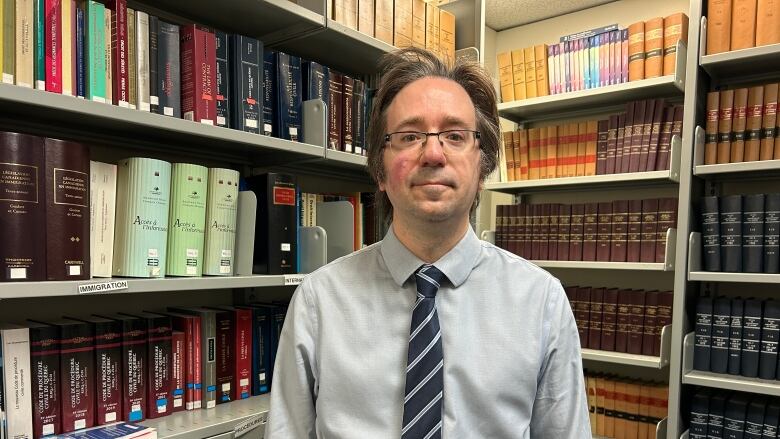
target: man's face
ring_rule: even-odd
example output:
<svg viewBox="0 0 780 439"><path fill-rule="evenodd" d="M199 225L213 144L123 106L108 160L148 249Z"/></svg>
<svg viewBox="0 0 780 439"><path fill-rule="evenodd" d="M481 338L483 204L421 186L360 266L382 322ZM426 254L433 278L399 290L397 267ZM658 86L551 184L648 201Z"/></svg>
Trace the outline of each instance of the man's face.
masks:
<svg viewBox="0 0 780 439"><path fill-rule="evenodd" d="M441 222L459 218L467 221L470 209L479 188L479 168L480 154L477 140L474 147L458 153L449 152L434 136L430 136L421 147L398 151L388 144L383 151L385 178L379 185L380 190L385 191L393 206L394 222L400 219L435 222ZM403 88L387 108L387 133L402 131L435 132L457 129L476 130L476 113L470 97L460 85L453 81L442 78L428 77L414 81Z"/></svg>

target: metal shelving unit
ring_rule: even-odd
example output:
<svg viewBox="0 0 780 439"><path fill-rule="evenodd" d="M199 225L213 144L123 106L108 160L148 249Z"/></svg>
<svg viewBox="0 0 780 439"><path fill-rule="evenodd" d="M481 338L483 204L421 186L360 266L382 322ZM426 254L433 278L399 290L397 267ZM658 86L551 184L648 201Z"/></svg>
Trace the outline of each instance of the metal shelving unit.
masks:
<svg viewBox="0 0 780 439"><path fill-rule="evenodd" d="M661 353L660 357L624 353L589 349L582 349L582 356L583 360L617 364L655 369L661 369L669 365L672 329L671 324L662 328L661 335Z"/></svg>
<svg viewBox="0 0 780 439"><path fill-rule="evenodd" d="M706 39L707 21L706 17L702 17L700 24L701 30L700 54L699 65L713 79L750 76L756 73L758 65L762 71L780 71L780 44L775 44L737 50L715 54L706 55Z"/></svg>
<svg viewBox="0 0 780 439"><path fill-rule="evenodd" d="M693 172L695 176L708 179L712 179L716 178L720 179L759 178L771 174L780 176L780 160L770 160L704 165L704 143L705 131L701 126L697 126L695 135L694 152L694 165Z"/></svg>
<svg viewBox="0 0 780 439"><path fill-rule="evenodd" d="M692 281L711 282L748 283L773 284L780 284L780 274L756 273L711 272L703 270L701 233L697 232L691 232L689 236L688 276L688 280Z"/></svg>

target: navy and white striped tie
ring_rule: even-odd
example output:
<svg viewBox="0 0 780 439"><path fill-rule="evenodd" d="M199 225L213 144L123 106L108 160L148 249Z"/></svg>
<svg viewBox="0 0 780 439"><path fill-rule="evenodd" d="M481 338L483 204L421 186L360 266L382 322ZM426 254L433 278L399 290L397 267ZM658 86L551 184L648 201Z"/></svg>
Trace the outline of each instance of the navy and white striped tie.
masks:
<svg viewBox="0 0 780 439"><path fill-rule="evenodd" d="M402 430L402 439L422 439L441 438L443 402L443 352L440 327L435 304L435 294L446 276L434 266L425 264L415 274L417 289L417 299L413 310L408 355Z"/></svg>

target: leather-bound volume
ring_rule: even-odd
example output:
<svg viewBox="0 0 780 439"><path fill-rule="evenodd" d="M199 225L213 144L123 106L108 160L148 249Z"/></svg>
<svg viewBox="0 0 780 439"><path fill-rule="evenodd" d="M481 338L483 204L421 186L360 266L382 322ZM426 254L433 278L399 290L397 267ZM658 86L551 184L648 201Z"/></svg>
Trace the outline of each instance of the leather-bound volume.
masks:
<svg viewBox="0 0 780 439"><path fill-rule="evenodd" d="M26 325L29 329L29 341L30 371L31 384L28 389L32 397L32 409L33 437L37 438L62 433L60 407L61 403L60 380L60 331L57 326L34 322L30 322ZM10 387L8 391L14 391Z"/></svg>
<svg viewBox="0 0 780 439"><path fill-rule="evenodd" d="M765 196L762 194L743 195L742 234L742 271L749 273L759 273L763 271L764 213L764 202Z"/></svg>
<svg viewBox="0 0 780 439"><path fill-rule="evenodd" d="M642 346L644 335L645 295L645 291L639 290L633 290L630 295L629 323L627 352L631 354L642 354Z"/></svg>
<svg viewBox="0 0 780 439"><path fill-rule="evenodd" d="M558 225L558 239L556 260L564 261L569 259L571 222L572 206L567 204L559 204Z"/></svg>
<svg viewBox="0 0 780 439"><path fill-rule="evenodd" d="M529 174L529 179L534 180L539 179L541 175L540 173L542 165L541 163L540 138L540 128L531 128L527 130L528 134Z"/></svg>
<svg viewBox="0 0 780 439"><path fill-rule="evenodd" d="M744 439L756 439L767 436L763 434L764 419L767 403L766 397L760 396L751 400L748 406L745 424L745 430Z"/></svg>
<svg viewBox="0 0 780 439"><path fill-rule="evenodd" d="M526 98L532 98L537 97L536 80L536 66L534 48L533 46L524 48L525 71L525 76Z"/></svg>
<svg viewBox="0 0 780 439"><path fill-rule="evenodd" d="M730 394L725 392L715 392L710 398L709 412L707 430L708 437L715 438L719 438L723 437L723 431L725 419L725 407Z"/></svg>
<svg viewBox="0 0 780 439"><path fill-rule="evenodd" d="M617 119L617 115L613 115L607 120L598 120L598 128L597 151L595 175L602 175L607 174L607 156L608 144L615 141ZM614 159L612 163L614 169ZM614 124L612 122L614 118Z"/></svg>
<svg viewBox="0 0 780 439"><path fill-rule="evenodd" d="M556 203L549 204L548 219L547 247L546 260L557 260L558 253L559 233L559 213L560 205Z"/></svg>
<svg viewBox="0 0 780 439"><path fill-rule="evenodd" d="M598 120L590 120L586 122L585 141L585 154L584 175L589 176L597 175L596 170L597 154Z"/></svg>
<svg viewBox="0 0 780 439"><path fill-rule="evenodd" d="M742 272L742 195L733 195L731 196L725 196L720 198L720 207L719 211L720 223L721 263L721 270L725 272Z"/></svg>
<svg viewBox="0 0 780 439"><path fill-rule="evenodd" d="M719 210L718 206L719 202L717 196L706 196L702 198L702 224L701 228L702 237L703 267L705 271L711 271L716 272L721 270L720 228Z"/></svg>
<svg viewBox="0 0 780 439"><path fill-rule="evenodd" d="M612 225L613 212L612 207L612 203L608 202L598 203L597 230L597 238L596 261L605 262L609 262L610 260Z"/></svg>
<svg viewBox="0 0 780 439"><path fill-rule="evenodd" d="M100 425L105 424L121 419L122 411L122 326L119 321L92 316L76 319L91 324L95 335L95 356L98 361L96 371L96 424Z"/></svg>
<svg viewBox="0 0 780 439"><path fill-rule="evenodd" d="M516 147L515 153L515 157L518 158L518 148L519 150L519 155L520 161L519 165L520 177L521 180L528 180L530 168L529 161L529 153L528 130L518 130L515 134L514 138ZM517 169L516 171L516 177L517 175Z"/></svg>
<svg viewBox="0 0 780 439"><path fill-rule="evenodd" d="M776 0L758 0L756 23L756 46L780 43L780 1Z"/></svg>
<svg viewBox="0 0 780 439"><path fill-rule="evenodd" d="M775 142L777 114L778 90L778 83L771 83L764 86L764 101L762 117L761 142L759 160L770 160L774 158L774 146Z"/></svg>
<svg viewBox="0 0 780 439"><path fill-rule="evenodd" d="M66 319L52 323L60 328L60 367L62 431L66 433L80 429L92 427L95 423L95 409L97 401L95 399L95 387L96 371L95 364L94 335L92 324Z"/></svg>
<svg viewBox="0 0 780 439"><path fill-rule="evenodd" d="M764 93L764 86L749 87L748 94L748 103L746 117L747 117L745 137L745 146L744 161L757 161L760 157L761 133L763 111Z"/></svg>
<svg viewBox="0 0 780 439"><path fill-rule="evenodd" d="M570 235L569 246L569 261L583 261L583 239L584 225L583 221L585 212L585 204L573 204L571 208Z"/></svg>
<svg viewBox="0 0 780 439"><path fill-rule="evenodd" d="M627 244L626 262L640 262L640 257L642 230L642 200L630 200L628 204Z"/></svg>
<svg viewBox="0 0 780 439"><path fill-rule="evenodd" d="M524 204L520 212L522 219L522 224L518 221L517 235L519 240L518 242L522 251L521 256L527 259L532 259L533 222L533 205Z"/></svg>
<svg viewBox="0 0 780 439"><path fill-rule="evenodd" d="M658 293L658 301L656 319L657 329L658 327L657 333L660 335L662 328L672 324L672 310L674 298L674 294L673 291L665 291ZM655 343L653 351L653 356L660 356L660 349L661 341L660 336L655 339Z"/></svg>
<svg viewBox="0 0 780 439"><path fill-rule="evenodd" d="M631 139L631 143L628 160L629 160L629 164L627 172L639 172L639 163L642 146L642 141L646 123L648 124L645 118L647 108L649 101L637 101L634 107L633 129ZM624 160L626 159L624 149Z"/></svg>
<svg viewBox="0 0 780 439"><path fill-rule="evenodd" d="M732 0L707 0L707 30L706 53L707 55L730 51L731 30Z"/></svg>
<svg viewBox="0 0 780 439"><path fill-rule="evenodd" d="M667 231L672 228L676 228L677 220L677 212L678 198L662 198L658 200L659 204L657 219L658 224L657 228L655 252L655 261L660 263L665 261L665 256L667 249Z"/></svg>
<svg viewBox="0 0 780 439"><path fill-rule="evenodd" d="M528 240L530 241L530 259L535 260L540 260L541 228L542 205L538 204L529 205L530 209L530 227L528 222L525 230L530 230L530 235Z"/></svg>
<svg viewBox="0 0 780 439"><path fill-rule="evenodd" d="M534 46L534 54L536 79L535 77L537 96L545 96L549 95L548 59L548 46L544 44Z"/></svg>
<svg viewBox="0 0 780 439"><path fill-rule="evenodd" d="M505 241L506 232L505 227L506 219L505 221L506 213L504 213L508 210L509 206L503 205L496 205L496 226L495 245L503 249L507 249Z"/></svg>
<svg viewBox="0 0 780 439"><path fill-rule="evenodd" d="M711 351L712 320L713 302L711 298L707 297L700 297L696 304L695 335L694 354L693 369L704 371L709 371Z"/></svg>
<svg viewBox="0 0 780 439"><path fill-rule="evenodd" d="M730 153L730 162L733 163L744 162L745 133L747 120L747 110L748 88L740 88L735 90L732 130L732 139Z"/></svg>
<svg viewBox="0 0 780 439"><path fill-rule="evenodd" d="M653 115L649 140L647 158L643 163L640 156L640 171L653 171L657 169L657 160L661 137L661 131L665 114L665 104L664 99L660 98L655 100L655 105Z"/></svg>
<svg viewBox="0 0 780 439"><path fill-rule="evenodd" d="M642 334L643 338L641 355L652 356L654 351L655 339L660 336L660 332L657 323L658 293L657 291L649 291L645 293L645 300L643 322L643 330Z"/></svg>
<svg viewBox="0 0 780 439"><path fill-rule="evenodd" d="M731 306L731 299L724 297L719 297L713 300L712 328L711 341L710 366L710 371L717 373L726 373L728 368L729 341Z"/></svg>
<svg viewBox="0 0 780 439"><path fill-rule="evenodd" d="M741 375L748 377L757 377L759 368L760 346L763 309L763 302L758 299L751 298L745 300L743 320L743 339L741 363Z"/></svg>
<svg viewBox="0 0 780 439"><path fill-rule="evenodd" d="M557 173L557 162L559 158L557 154L558 146L558 139L557 126L553 125L547 127L546 152L546 172L547 178L561 177Z"/></svg>
<svg viewBox="0 0 780 439"><path fill-rule="evenodd" d="M90 262L89 257L90 247L89 176L90 168L88 147L79 143L46 138L44 147L46 186L46 279L51 280L81 280L90 278Z"/></svg>
<svg viewBox="0 0 780 439"><path fill-rule="evenodd" d="M504 144L504 154L506 166L507 176L507 181L515 181L515 165L513 149L513 132L510 131L502 133Z"/></svg>
<svg viewBox="0 0 780 439"><path fill-rule="evenodd" d="M588 347L589 328L590 320L590 298L591 288L577 288L577 300L576 304L577 308L575 312L575 318L582 348Z"/></svg>
<svg viewBox="0 0 780 439"><path fill-rule="evenodd" d="M681 40L686 44L688 39L688 25L689 21L688 16L684 13L679 13L673 14L664 18L664 38L663 61L663 75L671 75L675 73L677 51L676 53L677 42Z"/></svg>
<svg viewBox="0 0 780 439"><path fill-rule="evenodd" d="M614 173L622 173L622 162L624 142L625 138L627 114L628 113L624 112L618 115L618 119L617 140L615 148L615 162Z"/></svg>
<svg viewBox="0 0 780 439"><path fill-rule="evenodd" d="M731 152L731 138L733 115L734 90L724 90L720 92L719 104L720 106L719 113L718 132L717 155L717 164L729 163Z"/></svg>
<svg viewBox="0 0 780 439"><path fill-rule="evenodd" d="M601 343L603 311L604 288L592 288L590 294L589 334L588 339L588 348L599 350L601 349Z"/></svg>
<svg viewBox="0 0 780 439"><path fill-rule="evenodd" d="M629 37L628 46L628 59L629 81L633 81L640 80L645 78L644 62L645 60L645 23L641 21L629 25L628 30Z"/></svg>
<svg viewBox="0 0 780 439"><path fill-rule="evenodd" d="M658 77L663 74L663 59L664 37L664 20L661 16L645 21L645 41L644 45L645 49L644 76L645 79Z"/></svg>
<svg viewBox="0 0 780 439"><path fill-rule="evenodd" d="M549 203L539 205L539 253L535 259L540 260L547 260L548 258L549 243L550 205Z"/></svg>
<svg viewBox="0 0 780 439"><path fill-rule="evenodd" d="M727 372L732 375L739 375L741 372L741 356L743 340L743 325L744 303L744 299L740 298L733 298L731 302L730 329L729 338L729 350L728 367Z"/></svg>
<svg viewBox="0 0 780 439"><path fill-rule="evenodd" d="M763 270L764 273L780 273L780 194L777 193L765 194L764 217L764 237L763 250L764 254L763 259L764 263Z"/></svg>
<svg viewBox="0 0 780 439"><path fill-rule="evenodd" d="M643 120L642 135L640 146L638 167L637 171L642 172L646 170L649 156L650 141L651 137L655 110L657 103L657 99L653 99L646 101L645 115ZM655 162L653 165L653 170L655 167Z"/></svg>
<svg viewBox="0 0 780 439"><path fill-rule="evenodd" d="M693 396L691 404L689 431L690 438L696 438L707 439L707 429L709 410L709 393L703 390L698 390Z"/></svg>
<svg viewBox="0 0 780 439"><path fill-rule="evenodd" d="M759 378L770 380L774 380L776 376L778 357L778 343L780 340L780 301L769 299L764 304L764 308L761 332L761 341L759 357Z"/></svg>
<svg viewBox="0 0 780 439"><path fill-rule="evenodd" d="M664 137L664 141L659 144L659 147L655 170L669 170L671 163L671 139L675 136L681 139L682 137L682 128L684 113L684 107L681 105L676 105L668 110L670 112L665 114L665 120L671 120L671 131L669 137ZM662 124L662 135L666 131ZM671 115L671 118L667 118L666 115Z"/></svg>
<svg viewBox="0 0 780 439"><path fill-rule="evenodd" d="M757 0L733 0L730 47L730 51L748 48L755 46L756 28L756 18Z"/></svg>
<svg viewBox="0 0 780 439"><path fill-rule="evenodd" d="M515 100L514 92L513 73L513 69L511 52L502 52L497 55L497 63L498 67L501 97L501 102L510 102Z"/></svg>
<svg viewBox="0 0 780 439"><path fill-rule="evenodd" d="M640 254L640 262L655 262L656 248L658 225L658 217L659 199L649 199L647 200L642 200L642 216Z"/></svg>
<svg viewBox="0 0 780 439"><path fill-rule="evenodd" d="M628 223L628 206L629 202L626 200L617 200L612 202L612 220L610 244L610 256L609 260L612 262L626 262Z"/></svg>
<svg viewBox="0 0 780 439"><path fill-rule="evenodd" d="M631 323L630 316L632 301L632 290L619 290L618 294L615 341L615 351L624 353L628 352L628 343L630 327Z"/></svg>
<svg viewBox="0 0 780 439"><path fill-rule="evenodd" d="M0 132L0 210L0 258L0 281L41 281L46 279L46 230L45 191L44 142L42 137L10 132Z"/></svg>
<svg viewBox="0 0 780 439"><path fill-rule="evenodd" d="M588 144L587 140L588 126L586 122L577 123L577 152L576 176L587 176L586 171Z"/></svg>
<svg viewBox="0 0 780 439"><path fill-rule="evenodd" d="M617 318L618 296L619 289L615 288L605 289L603 295L602 304L602 319L601 332L600 349L606 351L615 351L615 342Z"/></svg>
<svg viewBox="0 0 780 439"><path fill-rule="evenodd" d="M764 437L770 438L778 432L778 424L780 421L780 404L774 401L770 401L767 405L764 414Z"/></svg>
<svg viewBox="0 0 780 439"><path fill-rule="evenodd" d="M343 97L342 92L343 76L331 68L329 72L329 82L328 80L329 94L328 125L328 149L340 150L343 143L342 138L341 122L343 119Z"/></svg>
<svg viewBox="0 0 780 439"><path fill-rule="evenodd" d="M597 252L598 222L598 211L599 203L586 203L584 208L583 225L583 233L582 256L582 261L596 261Z"/></svg>
<svg viewBox="0 0 780 439"><path fill-rule="evenodd" d="M717 150L719 111L719 102L720 92L717 91L707 92L705 126L704 165L717 164Z"/></svg>

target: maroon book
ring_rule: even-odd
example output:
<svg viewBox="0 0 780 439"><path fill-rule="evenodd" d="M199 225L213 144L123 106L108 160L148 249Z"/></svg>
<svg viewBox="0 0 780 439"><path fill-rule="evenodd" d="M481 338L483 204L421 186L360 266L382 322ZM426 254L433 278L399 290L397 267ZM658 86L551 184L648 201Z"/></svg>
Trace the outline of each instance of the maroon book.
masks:
<svg viewBox="0 0 780 439"><path fill-rule="evenodd" d="M547 260L549 257L550 219L550 206L549 202L541 205L540 204L539 226L539 254L537 259L542 260Z"/></svg>
<svg viewBox="0 0 780 439"><path fill-rule="evenodd" d="M494 242L495 245L500 248L506 248L504 244L505 224L505 209L509 206L501 205L496 205L496 222Z"/></svg>
<svg viewBox="0 0 780 439"><path fill-rule="evenodd" d="M662 198L658 200L659 204L657 219L657 237L655 251L655 262L665 262L666 240L667 231L671 228L676 228L678 200L677 198Z"/></svg>
<svg viewBox="0 0 780 439"><path fill-rule="evenodd" d="M671 136L675 135L681 138L682 134L683 114L683 106L679 105L673 107L672 115L671 134L669 144L666 143L659 145L659 150L656 170L669 170L670 164Z"/></svg>
<svg viewBox="0 0 780 439"><path fill-rule="evenodd" d="M570 286L568 287L564 287L564 290L571 309L574 315L576 311L576 302L577 286ZM575 316L575 322L576 320L576 314Z"/></svg>
<svg viewBox="0 0 780 439"><path fill-rule="evenodd" d="M172 385L172 347L171 343L172 333L172 326L171 317L154 313L142 312L131 315L140 319L145 326L147 338L146 375L147 418L152 419L167 416L172 412L172 402L170 396Z"/></svg>
<svg viewBox="0 0 780 439"><path fill-rule="evenodd" d="M601 346L603 310L604 288L592 288L590 294L590 312L589 325L588 348L593 349L600 350Z"/></svg>
<svg viewBox="0 0 780 439"><path fill-rule="evenodd" d="M635 128L638 129L639 123L637 120L635 123L635 107L639 106L639 101L636 102L632 101L627 104L626 109L626 117L621 163L621 173L629 173L631 152Z"/></svg>
<svg viewBox="0 0 780 439"><path fill-rule="evenodd" d="M329 75L329 102L330 107L328 110L328 149L341 150L342 144L342 129L341 125L343 105L342 92L343 75L330 70Z"/></svg>
<svg viewBox="0 0 780 439"><path fill-rule="evenodd" d="M596 261L596 256L598 229L598 203L587 203L584 205L583 228L582 261Z"/></svg>
<svg viewBox="0 0 780 439"><path fill-rule="evenodd" d="M622 162L624 142L626 127L626 114L625 112L618 115L618 119L617 138L615 150L615 164L614 173L622 173Z"/></svg>
<svg viewBox="0 0 780 439"><path fill-rule="evenodd" d="M655 340L659 335L656 318L657 313L658 295L658 291L648 291L645 295L645 310L643 328L644 326L643 333L642 354L651 356L654 355L654 350Z"/></svg>
<svg viewBox="0 0 780 439"><path fill-rule="evenodd" d="M549 204L548 229L548 239L547 260L557 260L558 253L559 233L559 213L560 205L555 203Z"/></svg>
<svg viewBox="0 0 780 439"><path fill-rule="evenodd" d="M44 148L46 183L46 253L47 257L46 276L48 280L84 280L90 278L90 206L89 175L90 169L89 148L79 143L46 138Z"/></svg>
<svg viewBox="0 0 780 439"><path fill-rule="evenodd" d="M627 352L631 354L641 354L644 335L645 296L644 290L633 290L630 296L629 333L628 337Z"/></svg>
<svg viewBox="0 0 780 439"><path fill-rule="evenodd" d="M655 262L657 234L657 224L659 201L658 199L642 200L642 216L640 254L640 262Z"/></svg>
<svg viewBox="0 0 780 439"><path fill-rule="evenodd" d="M654 117L654 113L657 101L656 99L649 99L646 103L643 125L640 151L639 156L639 162L637 172L644 172L646 169L649 156L650 142L652 131L652 126Z"/></svg>
<svg viewBox="0 0 780 439"><path fill-rule="evenodd" d="M533 205L525 204L520 212L524 219L523 235L517 238L522 240L523 253L522 256L526 259L532 259L532 249L533 227Z"/></svg>
<svg viewBox="0 0 780 439"><path fill-rule="evenodd" d="M628 202L627 245L627 253L626 262L640 262L641 235L642 231L642 200L631 200Z"/></svg>
<svg viewBox="0 0 780 439"><path fill-rule="evenodd" d="M606 150L606 154L604 166L604 174L615 174L615 163L617 143L618 115L611 115L607 122ZM598 173L598 167L597 169L597 175ZM601 132L601 127L599 129Z"/></svg>
<svg viewBox="0 0 780 439"><path fill-rule="evenodd" d="M27 326L29 327L30 349L30 361L31 389L33 416L33 437L37 439L43 436L58 434L62 433L60 413L60 406L61 402L59 385L61 377L60 354L60 329L56 326L31 321Z"/></svg>
<svg viewBox="0 0 780 439"><path fill-rule="evenodd" d="M96 396L96 409L95 413L97 426L121 420L122 406L122 325L120 321L99 317L87 317L75 319L92 325L95 341L95 350Z"/></svg>
<svg viewBox="0 0 780 439"><path fill-rule="evenodd" d="M646 171L652 171L656 170L656 165L661 134L661 130L665 111L665 102L663 98L659 98L655 102L649 145L647 161L643 170Z"/></svg>
<svg viewBox="0 0 780 439"><path fill-rule="evenodd" d="M106 84L107 87L113 86L112 100L114 105L128 106L130 101L129 78L128 30L127 15L127 4L126 0L110 0L106 2L107 8L111 10L111 66L105 66L112 71L112 78L113 84Z"/></svg>
<svg viewBox="0 0 780 439"><path fill-rule="evenodd" d="M617 200L612 202L612 219L610 249L610 262L626 262L626 253L628 225L628 206L629 202L626 200Z"/></svg>
<svg viewBox="0 0 780 439"><path fill-rule="evenodd" d="M615 344L615 351L626 353L628 348L628 340L630 328L631 295L632 290L619 290L618 294L616 323Z"/></svg>
<svg viewBox="0 0 780 439"><path fill-rule="evenodd" d="M171 389L172 411L173 413L185 410L186 366L186 360L187 350L186 345L185 332L172 330L171 344L172 348L171 353Z"/></svg>
<svg viewBox="0 0 780 439"><path fill-rule="evenodd" d="M525 219L525 207L521 204L511 205L509 211L509 217L510 225L508 229L508 233L509 247L514 254L523 257L524 251Z"/></svg>
<svg viewBox="0 0 780 439"><path fill-rule="evenodd" d="M147 335L146 322L142 319L120 314L97 316L115 320L120 322L122 338L121 347L122 351L121 370L121 378L122 416L118 419L128 422L139 422L147 418L146 414L147 360Z"/></svg>
<svg viewBox="0 0 780 439"><path fill-rule="evenodd" d="M185 385L184 386L184 401L186 410L194 410L196 401L200 403L200 396L196 396L196 377L201 377L201 372L200 368L196 368L196 359L201 358L196 355L196 346L200 346L199 339L199 335L200 317L173 312L166 312L162 314L171 317L173 330L172 334L172 345L175 340L175 332L183 332L185 339L185 352L182 361L185 367L184 372ZM174 397L174 412L177 411L176 400ZM174 369L171 373L175 373L176 361L174 358ZM172 391L176 397L176 388ZM171 385L175 387L176 381ZM198 340L194 339L198 336ZM198 378L197 382L201 382ZM196 331L196 324L198 328Z"/></svg>
<svg viewBox="0 0 780 439"><path fill-rule="evenodd" d="M571 205L565 204L560 204L558 209L558 242L556 260L565 261L569 259L569 250L571 218Z"/></svg>
<svg viewBox="0 0 780 439"><path fill-rule="evenodd" d="M215 97L216 85L216 37L210 29L194 24L190 24L180 27L181 51L181 102L182 114L184 119L211 125L216 124L216 101Z"/></svg>
<svg viewBox="0 0 780 439"><path fill-rule="evenodd" d="M639 162L642 146L642 141L645 123L646 123L645 118L646 108L648 101L637 101L634 107L633 128L630 143L628 172L639 172Z"/></svg>
<svg viewBox="0 0 780 439"><path fill-rule="evenodd" d="M233 386L235 366L235 354L234 350L235 330L234 314L231 312L214 308L217 311L216 316L216 368L216 400L217 404L221 404L229 402L233 400L234 391Z"/></svg>
<svg viewBox="0 0 780 439"><path fill-rule="evenodd" d="M585 204L573 204L571 208L570 235L569 246L569 261L579 261L583 260L583 236L584 226L583 222L585 210Z"/></svg>
<svg viewBox="0 0 780 439"><path fill-rule="evenodd" d="M44 141L42 137L9 132L0 132L0 176L0 254L0 281L42 281L46 279L46 219L45 204Z"/></svg>
<svg viewBox="0 0 780 439"><path fill-rule="evenodd" d="M655 342L653 350L653 356L660 356L660 351L661 339L660 334L663 327L672 324L672 317L674 296L673 291L658 292L657 303L656 321L657 327L657 331L658 336L655 338Z"/></svg>
<svg viewBox="0 0 780 439"><path fill-rule="evenodd" d="M54 322L60 329L60 355L61 409L62 429L64 433L95 426L95 383L96 375L93 369L95 364L94 337L93 329L91 324L67 319Z"/></svg>
<svg viewBox="0 0 780 439"><path fill-rule="evenodd" d="M613 214L611 202L603 202L598 204L598 220L597 239L596 260L602 262L609 262L610 260L612 225L612 220Z"/></svg>
<svg viewBox="0 0 780 439"><path fill-rule="evenodd" d="M232 391L231 398L235 400L248 398L251 394L251 388L250 384L252 365L252 311L249 309L242 309L230 306L219 307L232 313L234 337L232 341L233 363L234 369L233 373L234 379L232 387Z"/></svg>
<svg viewBox="0 0 780 439"><path fill-rule="evenodd" d="M611 130L610 123L612 116L611 115L610 120L599 120L597 126L598 131L597 134L597 142L596 175L600 175L607 174L607 163L608 139L610 134L614 135L614 131Z"/></svg>
<svg viewBox="0 0 780 439"><path fill-rule="evenodd" d="M589 346L588 342L590 317L590 298L591 288L587 287L577 289L577 298L575 318L577 325L582 349Z"/></svg>
<svg viewBox="0 0 780 439"><path fill-rule="evenodd" d="M617 325L618 291L616 288L605 289L603 296L602 315L602 332L600 346L600 350L611 351L615 351L615 341Z"/></svg>
<svg viewBox="0 0 780 439"><path fill-rule="evenodd" d="M354 98L354 90L355 80L347 75L343 75L342 98L342 118L340 123L342 131L342 141L341 150L350 153L354 153L354 133L353 120Z"/></svg>
<svg viewBox="0 0 780 439"><path fill-rule="evenodd" d="M531 227L529 239L531 243L531 260L540 260L541 228L541 224L542 206L539 204L530 205L531 213Z"/></svg>
<svg viewBox="0 0 780 439"><path fill-rule="evenodd" d="M672 129L674 121L674 107L668 107L664 109L659 140L658 153L654 170L665 170L668 168L664 164L668 162L670 154L672 137Z"/></svg>

